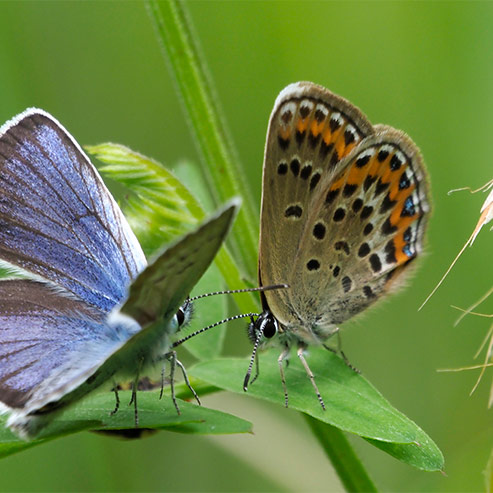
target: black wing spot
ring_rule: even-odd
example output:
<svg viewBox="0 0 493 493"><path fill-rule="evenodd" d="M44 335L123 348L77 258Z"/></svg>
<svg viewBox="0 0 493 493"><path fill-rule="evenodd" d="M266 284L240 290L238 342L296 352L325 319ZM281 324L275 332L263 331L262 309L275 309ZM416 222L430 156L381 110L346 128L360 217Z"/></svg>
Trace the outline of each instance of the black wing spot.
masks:
<svg viewBox="0 0 493 493"><path fill-rule="evenodd" d="M284 139L280 136L278 136L278 143L280 148L284 151L286 151L289 146L290 140L289 138L285 139Z"/></svg>
<svg viewBox="0 0 493 493"><path fill-rule="evenodd" d="M409 188L411 184L411 183L405 172L401 175L399 182L399 188L400 190Z"/></svg>
<svg viewBox="0 0 493 493"><path fill-rule="evenodd" d="M368 154L366 155L361 157L357 159L355 164L357 168L361 168L367 165L370 160L371 156L372 155Z"/></svg>
<svg viewBox="0 0 493 493"><path fill-rule="evenodd" d="M313 231L313 235L316 239L321 240L323 240L325 236L326 232L326 228L324 224L319 222L314 227Z"/></svg>
<svg viewBox="0 0 493 493"><path fill-rule="evenodd" d="M365 296L369 299L375 298L376 296L370 286L367 285L363 287L363 292Z"/></svg>
<svg viewBox="0 0 493 493"><path fill-rule="evenodd" d="M336 131L339 127L340 129L341 124L339 120L334 118L331 118L330 123L330 128L332 132Z"/></svg>
<svg viewBox="0 0 493 493"><path fill-rule="evenodd" d="M376 180L377 179L377 175L373 176L368 175L365 179L363 186L365 193L371 187Z"/></svg>
<svg viewBox="0 0 493 493"><path fill-rule="evenodd" d="M345 216L346 213L344 209L340 208L338 208L335 212L333 216L333 220L336 222L339 222L343 220Z"/></svg>
<svg viewBox="0 0 493 493"><path fill-rule="evenodd" d="M369 258L369 260L371 267L374 272L378 272L381 270L382 266L381 261L378 255L376 254L372 254Z"/></svg>
<svg viewBox="0 0 493 493"><path fill-rule="evenodd" d="M310 190L313 190L316 186L320 180L321 175L319 173L315 173L312 177L310 181Z"/></svg>
<svg viewBox="0 0 493 493"><path fill-rule="evenodd" d="M371 206L365 206L362 210L360 215L361 219L367 219L373 212L374 208Z"/></svg>
<svg viewBox="0 0 493 493"><path fill-rule="evenodd" d="M312 259L308 261L306 265L308 270L311 271L315 271L319 269L320 267L320 263L319 261L315 259Z"/></svg>
<svg viewBox="0 0 493 493"><path fill-rule="evenodd" d="M347 146L355 141L355 137L354 132L349 129L346 129L344 133L345 145L346 146Z"/></svg>
<svg viewBox="0 0 493 493"><path fill-rule="evenodd" d="M356 198L352 204L352 209L354 213L358 213L361 209L363 205L363 200L360 198Z"/></svg>
<svg viewBox="0 0 493 493"><path fill-rule="evenodd" d="M350 254L350 250L349 245L346 241L337 241L334 245L336 251L338 251L342 250L348 255Z"/></svg>
<svg viewBox="0 0 493 493"><path fill-rule="evenodd" d="M292 160L290 164L290 168L294 176L297 177L299 173L300 169L300 164L299 160L295 158L295 159Z"/></svg>
<svg viewBox="0 0 493 493"><path fill-rule="evenodd" d="M395 245L393 240L391 240L385 245L386 261L388 263L396 263L397 261L395 254L396 250Z"/></svg>
<svg viewBox="0 0 493 493"><path fill-rule="evenodd" d="M396 170L400 169L403 163L396 154L394 154L391 159L390 162L390 167L392 171L396 171Z"/></svg>
<svg viewBox="0 0 493 493"><path fill-rule="evenodd" d="M374 228L372 223L367 223L363 231L364 235L368 235L373 231L373 227Z"/></svg>
<svg viewBox="0 0 493 493"><path fill-rule="evenodd" d="M349 197L354 194L358 187L358 185L354 184L346 184L343 189L343 193L344 197Z"/></svg>
<svg viewBox="0 0 493 493"><path fill-rule="evenodd" d="M319 132L319 134L315 136L314 134L310 132L308 136L309 138L309 143L312 149L315 149L321 139L321 135Z"/></svg>
<svg viewBox="0 0 493 493"><path fill-rule="evenodd" d="M280 175L284 175L286 174L288 170L288 166L287 163L283 162L282 162L278 165L277 172Z"/></svg>
<svg viewBox="0 0 493 493"><path fill-rule="evenodd" d="M326 205L330 205L335 199L339 193L340 189L337 189L333 190L329 190L329 191L326 196L325 203Z"/></svg>
<svg viewBox="0 0 493 493"><path fill-rule="evenodd" d="M387 193L384 199L381 204L379 211L380 215L385 213L394 207L397 202L395 200L391 200L390 197L390 193Z"/></svg>
<svg viewBox="0 0 493 493"><path fill-rule="evenodd" d="M302 105L304 106L300 106L300 110L299 111L302 118L303 119L307 118L310 112L310 107L308 106Z"/></svg>
<svg viewBox="0 0 493 493"><path fill-rule="evenodd" d="M339 157L338 153L336 149L334 149L330 160L330 164L332 167L336 165L339 161L340 160Z"/></svg>
<svg viewBox="0 0 493 493"><path fill-rule="evenodd" d="M366 243L362 243L358 251L358 256L362 258L369 254L371 250L369 244L365 242Z"/></svg>
<svg viewBox="0 0 493 493"><path fill-rule="evenodd" d="M317 110L316 108L315 114L314 116L318 123L320 123L326 118L326 114L324 114L324 112L318 108Z"/></svg>
<svg viewBox="0 0 493 493"><path fill-rule="evenodd" d="M289 217L300 218L302 215L303 210L302 209L299 205L291 205L286 208L285 213L285 217Z"/></svg>
<svg viewBox="0 0 493 493"><path fill-rule="evenodd" d="M343 291L347 293L348 292L351 290L352 284L352 279L347 276L346 276L341 279L341 283L343 288Z"/></svg>
<svg viewBox="0 0 493 493"><path fill-rule="evenodd" d="M312 170L312 166L310 165L305 165L301 170L300 177L305 180L308 179L311 174Z"/></svg>
<svg viewBox="0 0 493 493"><path fill-rule="evenodd" d="M383 162L388 157L389 153L387 150L380 150L378 153L377 158L379 162Z"/></svg>
<svg viewBox="0 0 493 493"><path fill-rule="evenodd" d="M390 216L389 216L382 225L381 230L382 233L386 235L392 234L396 232L397 230L397 226L392 225L390 220Z"/></svg>
<svg viewBox="0 0 493 493"><path fill-rule="evenodd" d="M293 115L293 114L288 108L281 116L281 121L282 119L283 123L287 125L291 120Z"/></svg>
<svg viewBox="0 0 493 493"><path fill-rule="evenodd" d="M379 179L375 188L374 198L375 197L376 197L388 189L390 185L390 182L382 182L380 178Z"/></svg>
<svg viewBox="0 0 493 493"><path fill-rule="evenodd" d="M333 142L327 145L325 141L323 139L320 148L320 152L321 156L323 159L327 156L329 152L331 152L334 146Z"/></svg>

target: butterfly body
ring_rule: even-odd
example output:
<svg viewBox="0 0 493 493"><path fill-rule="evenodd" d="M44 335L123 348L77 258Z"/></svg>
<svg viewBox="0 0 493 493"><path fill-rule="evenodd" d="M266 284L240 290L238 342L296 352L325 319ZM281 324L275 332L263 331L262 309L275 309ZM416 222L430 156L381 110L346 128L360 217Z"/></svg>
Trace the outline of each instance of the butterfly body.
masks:
<svg viewBox="0 0 493 493"><path fill-rule="evenodd" d="M384 125L372 125L362 112L348 101L311 82L298 82L285 88L277 98L269 123L264 160L259 251L259 278L261 286L285 282L291 288L262 293L264 313L271 314L278 322L278 340L285 349L295 345L302 349L311 344L320 344L337 332L340 324L360 313L394 289L410 270L413 260L422 252L424 235L429 209L426 175L421 156L415 144L403 132ZM254 336L259 335L259 321Z"/></svg>
<svg viewBox="0 0 493 493"><path fill-rule="evenodd" d="M169 339L178 327L176 315L187 295L212 261L225 236L237 209L235 200L214 217L170 247L163 250L148 264L135 235L89 159L68 132L51 115L41 110L31 108L0 127L0 258L23 271L26 279L0 281L0 410L9 413L8 426L24 437L33 437L53 416L53 411L64 407L117 375L130 375L136 378L142 369L162 359L170 348Z"/></svg>

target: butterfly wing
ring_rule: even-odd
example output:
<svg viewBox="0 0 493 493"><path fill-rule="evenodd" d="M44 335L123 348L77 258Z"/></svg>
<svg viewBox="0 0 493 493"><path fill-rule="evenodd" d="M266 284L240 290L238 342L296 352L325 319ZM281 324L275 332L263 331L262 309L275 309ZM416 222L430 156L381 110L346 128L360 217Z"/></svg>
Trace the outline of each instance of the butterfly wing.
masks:
<svg viewBox="0 0 493 493"><path fill-rule="evenodd" d="M78 399L119 372L132 373L153 361L154 354L163 349L163 341L169 346L169 337L173 331L170 321L190 291L212 261L225 237L237 210L236 200L220 213L162 253L131 285L129 296L120 311L114 310L109 315L68 294L54 290L51 285L28 280L0 281L0 402L11 415L7 423L24 436L34 436L43 425L43 419L49 420L53 416L50 412Z"/></svg>
<svg viewBox="0 0 493 493"><path fill-rule="evenodd" d="M29 109L5 124L0 130L0 258L55 283L103 311L109 311L125 297L127 286L146 265L145 255L121 211L88 158L74 139L52 116L38 109Z"/></svg>
<svg viewBox="0 0 493 493"><path fill-rule="evenodd" d="M386 292L408 265L422 251L424 232L429 210L426 174L419 149L403 132L378 124L375 135L366 138L343 159L336 175L324 177L315 201L308 212L296 257L292 267L295 289L290 291L290 303L298 313L304 313L305 326L332 327L359 313Z"/></svg>
<svg viewBox="0 0 493 493"><path fill-rule="evenodd" d="M158 320L169 320L177 311L194 286L201 277L214 258L226 236L239 206L239 200L233 200L221 211L195 231L187 235L177 243L160 254L138 277L130 287L128 298L119 311L137 321L144 328Z"/></svg>
<svg viewBox="0 0 493 493"><path fill-rule="evenodd" d="M372 125L358 109L346 100L317 85L307 82L300 82L286 87L277 98L269 123L264 160L259 255L259 275L262 286L283 282L292 286L296 281L292 270L299 250L306 218L320 192L320 182L328 177L337 174L342 159L367 136L374 133ZM283 325L299 319L300 315L292 312L296 308L290 300L293 289L268 291L264 293L268 306Z"/></svg>
<svg viewBox="0 0 493 493"><path fill-rule="evenodd" d="M117 330L103 323L106 315L72 296L62 296L48 284L27 280L9 280L0 282L0 402L13 414L25 415L64 395L74 389L95 372L98 366L124 342Z"/></svg>

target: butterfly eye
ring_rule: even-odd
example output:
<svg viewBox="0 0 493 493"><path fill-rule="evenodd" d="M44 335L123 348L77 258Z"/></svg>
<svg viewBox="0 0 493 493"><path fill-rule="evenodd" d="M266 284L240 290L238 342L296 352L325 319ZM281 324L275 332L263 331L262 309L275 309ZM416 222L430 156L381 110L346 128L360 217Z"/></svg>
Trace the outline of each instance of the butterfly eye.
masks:
<svg viewBox="0 0 493 493"><path fill-rule="evenodd" d="M177 312L176 314L176 318L178 323L178 327L181 327L183 324L185 320L185 314L181 307Z"/></svg>
<svg viewBox="0 0 493 493"><path fill-rule="evenodd" d="M260 328L262 331L265 338L269 339L273 337L277 334L278 328L278 323L276 319L270 314L269 314L264 318L263 319Z"/></svg>

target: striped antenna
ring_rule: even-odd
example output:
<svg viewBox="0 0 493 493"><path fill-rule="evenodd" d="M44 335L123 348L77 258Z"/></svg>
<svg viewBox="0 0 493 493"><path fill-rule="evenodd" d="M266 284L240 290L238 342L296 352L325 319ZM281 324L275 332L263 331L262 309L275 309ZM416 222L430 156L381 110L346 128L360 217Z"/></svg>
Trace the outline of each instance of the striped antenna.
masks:
<svg viewBox="0 0 493 493"><path fill-rule="evenodd" d="M211 296L217 295L228 294L232 294L252 292L265 291L277 289L284 289L290 287L286 284L278 284L274 285L264 286L252 288L248 288L233 290L218 291L204 294L189 298L189 301L195 301L199 299Z"/></svg>
<svg viewBox="0 0 493 493"><path fill-rule="evenodd" d="M224 323L242 318L251 317L257 317L261 314L255 313L249 313L247 314L242 314L233 316L214 323L210 325L200 329L173 343L171 348L175 348L185 342L191 338L204 332L208 330Z"/></svg>

